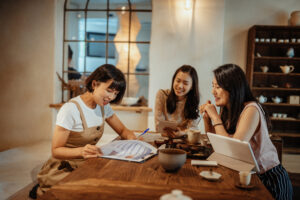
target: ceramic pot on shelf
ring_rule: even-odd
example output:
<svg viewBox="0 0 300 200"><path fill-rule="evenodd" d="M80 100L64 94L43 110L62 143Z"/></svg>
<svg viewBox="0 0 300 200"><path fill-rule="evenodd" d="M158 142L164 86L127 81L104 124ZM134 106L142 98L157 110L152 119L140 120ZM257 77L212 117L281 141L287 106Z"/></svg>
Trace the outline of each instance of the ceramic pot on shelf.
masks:
<svg viewBox="0 0 300 200"><path fill-rule="evenodd" d="M290 22L290 23L292 26L296 26L300 25L300 11L295 11L291 13Z"/></svg>

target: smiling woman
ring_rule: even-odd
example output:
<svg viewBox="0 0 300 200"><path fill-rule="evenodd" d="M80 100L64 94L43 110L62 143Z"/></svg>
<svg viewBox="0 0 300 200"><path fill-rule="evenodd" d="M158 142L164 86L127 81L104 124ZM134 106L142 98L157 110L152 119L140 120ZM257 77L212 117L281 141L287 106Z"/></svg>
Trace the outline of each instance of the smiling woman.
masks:
<svg viewBox="0 0 300 200"><path fill-rule="evenodd" d="M177 69L173 77L172 82L172 86L171 90L159 90L157 93L155 105L155 118L156 130L159 130L159 122L164 121L170 121L174 122L178 124L176 131L170 127L165 128L165 132L161 133L166 136L172 137L181 136L186 129L191 128L198 129L198 125L200 121L200 118L198 110L199 100L198 77L196 70L192 66L188 65L184 65Z"/></svg>
<svg viewBox="0 0 300 200"><path fill-rule="evenodd" d="M101 156L102 152L95 144L99 141L103 134L105 121L120 135L122 139L137 139L132 131L128 130L114 113L110 106L109 102L117 102L121 101L126 89L126 84L124 74L114 66L109 64L104 64L96 69L88 78L86 82L87 91L83 94L72 99L63 105L58 114L54 133L52 141L52 156L44 165L38 175L38 179L39 185L35 187L39 196L41 195L76 168L81 165L84 159ZM32 195L35 192L31 192L31 197Z"/></svg>

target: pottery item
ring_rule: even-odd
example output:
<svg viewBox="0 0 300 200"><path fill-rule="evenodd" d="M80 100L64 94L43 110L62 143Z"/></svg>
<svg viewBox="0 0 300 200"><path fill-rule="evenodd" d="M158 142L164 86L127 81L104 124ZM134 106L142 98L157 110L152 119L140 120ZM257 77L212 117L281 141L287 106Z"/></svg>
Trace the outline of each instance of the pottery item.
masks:
<svg viewBox="0 0 300 200"><path fill-rule="evenodd" d="M286 55L290 58L294 57L295 53L294 55L294 47L293 49L292 47L288 49Z"/></svg>
<svg viewBox="0 0 300 200"><path fill-rule="evenodd" d="M124 97L122 100L121 104L124 105L129 106L137 103L137 102L139 98L135 97Z"/></svg>
<svg viewBox="0 0 300 200"><path fill-rule="evenodd" d="M201 132L200 134L200 130L194 129L189 129L187 132L187 140L190 144L194 144L198 143L200 136Z"/></svg>
<svg viewBox="0 0 300 200"><path fill-rule="evenodd" d="M172 190L171 193L165 194L160 197L160 200L193 200L188 196L184 195L182 191L180 190L174 189L176 190Z"/></svg>
<svg viewBox="0 0 300 200"><path fill-rule="evenodd" d="M219 179L222 175L216 172L214 172L211 170L209 171L201 171L199 174L199 175L208 180L215 181L219 180Z"/></svg>
<svg viewBox="0 0 300 200"><path fill-rule="evenodd" d="M271 38L273 39L270 41L275 42L278 40L276 38Z"/></svg>
<svg viewBox="0 0 300 200"><path fill-rule="evenodd" d="M282 102L282 98L281 98L277 96L275 97L273 97L272 100L274 103L281 103Z"/></svg>
<svg viewBox="0 0 300 200"><path fill-rule="evenodd" d="M277 118L278 117L278 113L274 113L273 112L272 117Z"/></svg>
<svg viewBox="0 0 300 200"><path fill-rule="evenodd" d="M291 25L294 26L300 25L300 11L295 11L291 13L290 22Z"/></svg>
<svg viewBox="0 0 300 200"><path fill-rule="evenodd" d="M300 104L300 96L294 95L292 95L288 97L288 103L291 104Z"/></svg>
<svg viewBox="0 0 300 200"><path fill-rule="evenodd" d="M283 65L285 66L280 66L280 70L281 69L283 73L287 74L293 71L294 70L294 66L292 65Z"/></svg>
<svg viewBox="0 0 300 200"><path fill-rule="evenodd" d="M269 69L268 66L262 66L260 67L262 71L262 72L266 73L268 70Z"/></svg>
<svg viewBox="0 0 300 200"><path fill-rule="evenodd" d="M258 98L257 96L257 100L260 102L258 103L265 103L267 101L267 97L266 97L262 95L261 94Z"/></svg>
<svg viewBox="0 0 300 200"><path fill-rule="evenodd" d="M186 161L186 155L187 155L185 151L180 149L170 148L166 148L168 149L160 149L158 154L158 158L159 162L166 172L174 172L178 170L183 166Z"/></svg>
<svg viewBox="0 0 300 200"><path fill-rule="evenodd" d="M246 186L250 184L251 178L251 173L248 171L241 171L240 170L239 175L240 184L245 185L246 185Z"/></svg>

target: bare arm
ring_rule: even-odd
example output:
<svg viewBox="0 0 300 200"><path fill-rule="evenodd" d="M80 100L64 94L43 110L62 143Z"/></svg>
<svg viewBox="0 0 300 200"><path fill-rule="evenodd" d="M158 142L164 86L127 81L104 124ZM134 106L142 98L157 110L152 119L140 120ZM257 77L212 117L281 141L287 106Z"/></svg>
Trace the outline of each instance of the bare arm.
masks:
<svg viewBox="0 0 300 200"><path fill-rule="evenodd" d="M255 107L251 106L250 106L243 111L237 124L236 130L234 134L233 135L233 139L234 138L244 141L249 141L253 135L258 126L260 120L259 116L259 112ZM229 134L224 127L224 126L220 117L216 111L215 106L211 104L211 105L206 106L205 109L211 120L212 120L213 124L219 124L214 127L216 133L224 136L231 137L232 137L232 135Z"/></svg>
<svg viewBox="0 0 300 200"><path fill-rule="evenodd" d="M215 130L212 124L212 122L209 116L205 111L205 106L212 103L211 102L211 101L208 100L205 104L202 104L199 108L201 115L202 113L204 124L206 134L208 132L215 133Z"/></svg>
<svg viewBox="0 0 300 200"><path fill-rule="evenodd" d="M56 125L53 138L52 141L52 155L54 158L61 159L68 159L83 158L87 158L96 157L102 154L99 148L93 145L88 144L83 147L73 148L65 147L67 141L70 133L70 131L60 126Z"/></svg>
<svg viewBox="0 0 300 200"><path fill-rule="evenodd" d="M118 115L114 114L112 116L106 119L106 121L113 129L115 131L120 135L122 139L137 139L133 132L125 127L125 126L120 120L117 116Z"/></svg>

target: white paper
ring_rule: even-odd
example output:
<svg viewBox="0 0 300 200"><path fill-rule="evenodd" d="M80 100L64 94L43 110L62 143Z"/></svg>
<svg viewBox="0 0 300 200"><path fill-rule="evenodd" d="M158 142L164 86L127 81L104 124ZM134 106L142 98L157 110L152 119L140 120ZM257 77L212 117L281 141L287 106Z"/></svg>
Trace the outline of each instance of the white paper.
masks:
<svg viewBox="0 0 300 200"><path fill-rule="evenodd" d="M215 161L210 161L196 160L191 160L191 165L207 166L216 166L219 164Z"/></svg>
<svg viewBox="0 0 300 200"><path fill-rule="evenodd" d="M142 162L156 154L157 154L157 149L151 145L145 142L137 140L117 140L110 143L100 147L103 154L103 155L99 157L108 158L122 160L137 162Z"/></svg>

